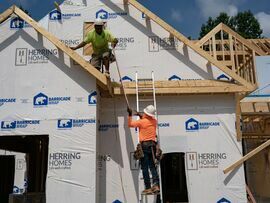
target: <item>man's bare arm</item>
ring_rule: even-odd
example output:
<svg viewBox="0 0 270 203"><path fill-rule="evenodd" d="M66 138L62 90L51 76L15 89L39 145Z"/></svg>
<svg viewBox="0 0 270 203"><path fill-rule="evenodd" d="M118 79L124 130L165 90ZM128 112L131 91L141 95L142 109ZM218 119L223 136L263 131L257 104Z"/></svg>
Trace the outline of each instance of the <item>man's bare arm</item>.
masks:
<svg viewBox="0 0 270 203"><path fill-rule="evenodd" d="M81 43L74 47L69 47L73 50L74 50L84 47L87 43L83 41Z"/></svg>

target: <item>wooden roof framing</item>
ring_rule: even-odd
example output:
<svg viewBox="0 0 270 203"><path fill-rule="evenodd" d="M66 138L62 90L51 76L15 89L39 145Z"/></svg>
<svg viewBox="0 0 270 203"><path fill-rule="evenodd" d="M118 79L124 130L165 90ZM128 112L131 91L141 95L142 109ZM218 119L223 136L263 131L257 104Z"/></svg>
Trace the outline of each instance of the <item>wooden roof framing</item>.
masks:
<svg viewBox="0 0 270 203"><path fill-rule="evenodd" d="M196 42L196 45L200 46L203 50L207 52L213 57L227 66L231 70L247 82L253 85L255 91L257 85L257 81L255 63L255 56L258 55L262 56L266 54L262 49L255 44L250 42L250 41L245 39L221 22L218 26L217 26L200 40Z"/></svg>
<svg viewBox="0 0 270 203"><path fill-rule="evenodd" d="M105 75L104 75L99 71L95 68L78 54L74 51L69 48L53 35L46 30L40 26L39 26L37 22L30 17L19 8L15 6L12 6L1 14L0 17L0 23L1 23L11 16L13 13L15 14L30 25L38 32L46 38L59 49L63 51L65 53L72 59L76 62L96 79L98 85L103 89L112 93L112 89L111 85L110 80L107 79Z"/></svg>

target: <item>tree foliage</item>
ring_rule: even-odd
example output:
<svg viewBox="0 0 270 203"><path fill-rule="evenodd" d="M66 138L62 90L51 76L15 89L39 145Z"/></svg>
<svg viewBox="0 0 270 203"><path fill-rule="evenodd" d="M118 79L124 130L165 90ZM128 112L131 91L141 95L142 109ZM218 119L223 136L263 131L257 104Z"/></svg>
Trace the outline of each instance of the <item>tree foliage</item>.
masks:
<svg viewBox="0 0 270 203"><path fill-rule="evenodd" d="M220 23L224 23L225 24L231 28L239 34L245 38L249 39L253 39L262 38L262 32L263 32L258 21L254 16L251 11L243 11L245 12L240 12L235 16L229 16L225 13L224 12L220 13L220 15L214 19L211 17L209 17L206 23L201 25L200 37L198 38L202 38L204 36Z"/></svg>

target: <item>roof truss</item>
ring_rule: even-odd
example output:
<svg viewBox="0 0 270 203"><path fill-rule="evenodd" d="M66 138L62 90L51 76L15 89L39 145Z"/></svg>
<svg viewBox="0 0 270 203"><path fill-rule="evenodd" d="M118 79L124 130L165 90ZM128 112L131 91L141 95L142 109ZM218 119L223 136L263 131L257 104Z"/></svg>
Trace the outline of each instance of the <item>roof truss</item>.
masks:
<svg viewBox="0 0 270 203"><path fill-rule="evenodd" d="M107 79L105 75L104 75L99 71L95 68L78 54L74 51L69 48L53 35L46 30L40 26L39 26L37 22L30 17L20 9L16 6L12 6L1 14L0 17L0 23L1 23L11 16L13 13L15 14L29 24L38 32L46 38L59 49L63 51L65 53L72 59L76 62L89 73L94 77L96 78L97 82L98 85L104 90L109 90L110 94L112 94L112 89L111 85L110 80Z"/></svg>

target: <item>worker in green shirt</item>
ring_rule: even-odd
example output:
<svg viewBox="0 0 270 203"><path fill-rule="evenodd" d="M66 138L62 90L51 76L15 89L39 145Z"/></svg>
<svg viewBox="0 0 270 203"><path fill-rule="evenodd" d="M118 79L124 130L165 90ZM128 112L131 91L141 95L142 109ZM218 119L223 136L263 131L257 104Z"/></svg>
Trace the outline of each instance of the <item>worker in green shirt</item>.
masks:
<svg viewBox="0 0 270 203"><path fill-rule="evenodd" d="M69 47L74 50L75 50L85 46L86 44L90 43L92 44L93 52L92 57L90 61L91 64L99 70L101 69L101 61L103 61L103 65L105 66L105 76L109 76L110 72L109 71L110 59L114 58L113 57L110 49L109 48L109 43L111 43L112 49L113 47L114 49L118 42L117 38L114 37L108 30L104 29L104 23L101 18L100 20L99 18L95 20L94 26L94 30L89 32L85 38L80 44L75 47Z"/></svg>

